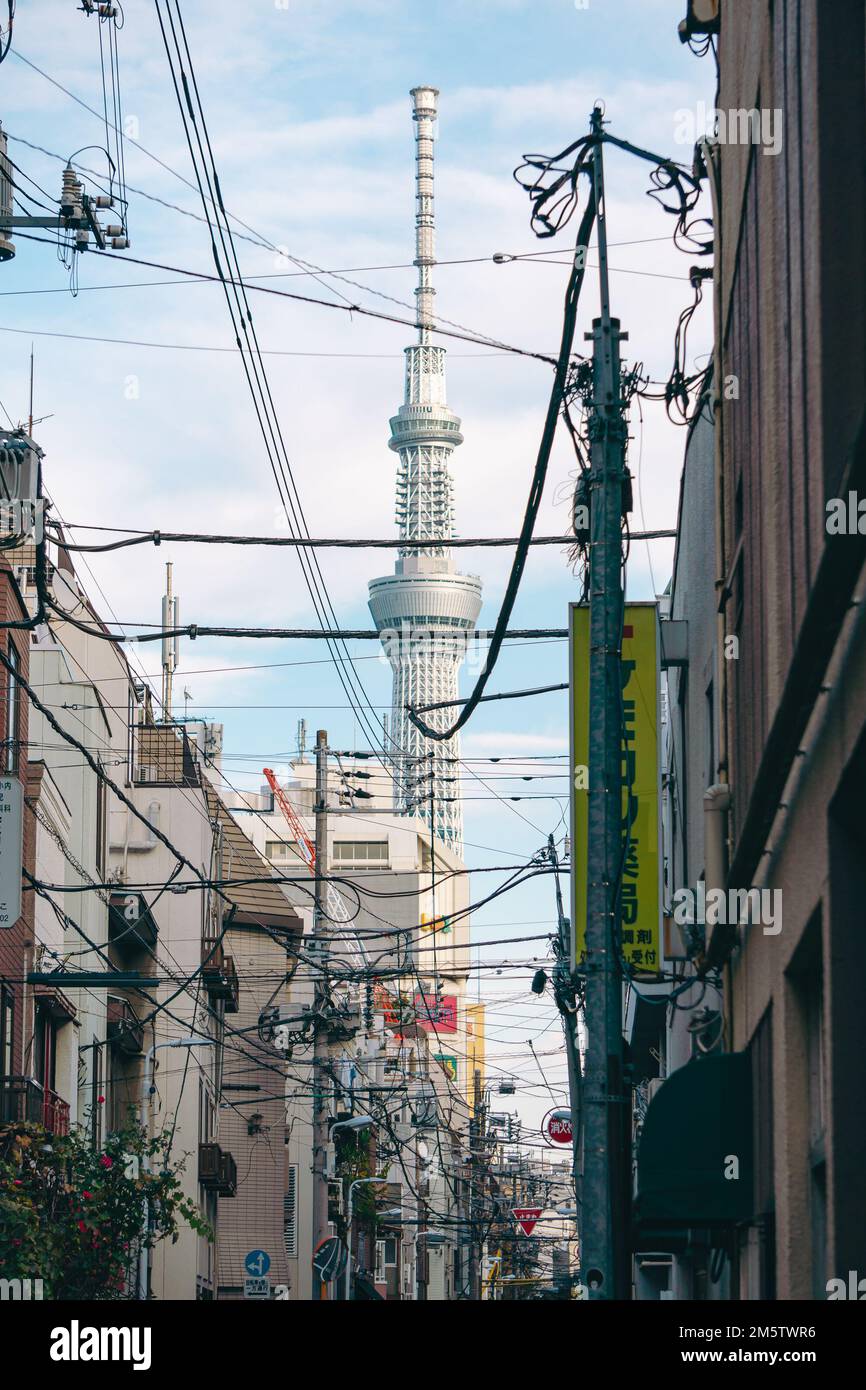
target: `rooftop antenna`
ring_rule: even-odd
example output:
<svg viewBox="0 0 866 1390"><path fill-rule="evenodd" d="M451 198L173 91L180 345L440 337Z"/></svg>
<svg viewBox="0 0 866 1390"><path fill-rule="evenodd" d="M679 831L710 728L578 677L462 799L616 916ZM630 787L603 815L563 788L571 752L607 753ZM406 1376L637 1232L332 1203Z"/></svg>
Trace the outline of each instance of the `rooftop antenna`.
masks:
<svg viewBox="0 0 866 1390"><path fill-rule="evenodd" d="M28 422L28 436L32 438L34 421L33 415L34 393L34 346L31 342L30 365L29 413Z"/></svg>
<svg viewBox="0 0 866 1390"><path fill-rule="evenodd" d="M162 600L162 627L163 631L162 644L163 690L162 698L163 710L163 722L172 723L172 695L173 675L178 666L179 656L179 634L169 635L171 630L179 628L179 598L172 595L172 562L166 562L166 592Z"/></svg>
<svg viewBox="0 0 866 1390"><path fill-rule="evenodd" d="M298 762L305 763L306 741L307 728L305 719L301 718L298 722L297 731L297 739L299 754Z"/></svg>
<svg viewBox="0 0 866 1390"><path fill-rule="evenodd" d="M183 693L184 703L184 716L185 722L188 718L188 707L189 703L192 698L192 694L185 685Z"/></svg>

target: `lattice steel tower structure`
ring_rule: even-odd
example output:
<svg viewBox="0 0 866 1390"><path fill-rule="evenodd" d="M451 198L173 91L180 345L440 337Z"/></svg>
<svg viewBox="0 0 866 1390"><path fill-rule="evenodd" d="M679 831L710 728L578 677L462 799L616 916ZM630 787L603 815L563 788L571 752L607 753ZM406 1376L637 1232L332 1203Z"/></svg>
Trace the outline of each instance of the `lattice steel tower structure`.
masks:
<svg viewBox="0 0 866 1390"><path fill-rule="evenodd" d="M453 536L453 487L449 465L453 450L462 442L459 419L446 405L445 348L432 344L435 244L433 147L438 91L431 87L413 88L416 153L416 241L418 342L405 349L405 400L392 420L389 447L399 455L396 514L401 539L430 542L421 546L401 546L394 574L370 581L369 605L393 670L391 742L396 810L424 818L442 840L459 854L462 846L462 812L459 800L459 739L427 740L409 719L405 707L458 699L458 671L481 607L481 580L456 571L449 543ZM453 722L454 708L424 715L435 728Z"/></svg>

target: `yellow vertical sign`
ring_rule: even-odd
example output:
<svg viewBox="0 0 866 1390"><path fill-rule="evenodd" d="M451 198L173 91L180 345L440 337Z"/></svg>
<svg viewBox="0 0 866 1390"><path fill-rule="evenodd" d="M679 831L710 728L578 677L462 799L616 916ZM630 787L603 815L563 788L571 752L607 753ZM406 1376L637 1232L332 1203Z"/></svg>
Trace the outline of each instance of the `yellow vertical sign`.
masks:
<svg viewBox="0 0 866 1390"><path fill-rule="evenodd" d="M626 604L622 639L623 725L621 741L623 858L621 879L619 928L621 955L634 972L656 973L660 968L660 855L659 652L657 607L652 603ZM584 958L587 903L589 712L589 606L570 605L572 912L572 966L579 969Z"/></svg>

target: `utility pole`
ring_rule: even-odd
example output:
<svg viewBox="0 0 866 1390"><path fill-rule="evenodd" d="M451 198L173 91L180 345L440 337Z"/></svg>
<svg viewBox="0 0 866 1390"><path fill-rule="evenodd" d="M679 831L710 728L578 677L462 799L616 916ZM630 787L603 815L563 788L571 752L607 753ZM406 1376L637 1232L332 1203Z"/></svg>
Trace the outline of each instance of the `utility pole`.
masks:
<svg viewBox="0 0 866 1390"><path fill-rule="evenodd" d="M326 976L327 956L326 878L328 870L327 817L328 767L327 731L319 730L316 737L315 853L315 900L313 926L312 953L316 962L316 973L314 993L314 1024L312 1128L313 1189L313 1251L329 1236L327 1159L329 1136L327 1094L327 1066L329 1061ZM320 1282L317 1297L326 1299L327 1284Z"/></svg>
<svg viewBox="0 0 866 1390"><path fill-rule="evenodd" d="M482 1104L481 1073L480 1069L475 1069L473 1079L473 1109L470 1124L470 1227L472 1239L470 1249L470 1301L481 1301L481 1245L479 1239L480 1215L482 1207L478 1190L478 1175L480 1167L479 1154L481 1148L482 1126Z"/></svg>
<svg viewBox="0 0 866 1390"><path fill-rule="evenodd" d="M598 138L593 151L593 173L596 203L601 314L593 323L593 391L590 421L590 619L588 865L585 974L587 1037L583 1124L584 1154L582 1222L582 1267L591 1298L620 1299L628 1297L624 1188L625 1094L623 1073L622 988L617 945L622 851L622 710L621 651L623 612L621 529L625 475L626 430L620 380L620 323L610 315L601 108L593 109L590 128Z"/></svg>
<svg viewBox="0 0 866 1390"><path fill-rule="evenodd" d="M577 1033L577 1008L575 988L571 972L570 955L571 930L569 918L565 916L559 871L559 860L553 834L549 834L548 843L548 858L553 866L557 908L558 934L556 949L557 961L554 970L554 995L562 1019L565 1040L572 1133L572 1175L576 1208L579 1218L582 1200L581 1142L582 1138L582 1091L583 1083Z"/></svg>

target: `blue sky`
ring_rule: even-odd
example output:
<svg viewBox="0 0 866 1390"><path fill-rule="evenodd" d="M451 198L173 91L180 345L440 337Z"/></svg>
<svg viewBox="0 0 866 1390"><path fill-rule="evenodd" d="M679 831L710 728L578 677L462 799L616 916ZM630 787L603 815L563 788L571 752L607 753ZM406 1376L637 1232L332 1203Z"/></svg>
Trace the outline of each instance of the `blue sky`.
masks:
<svg viewBox="0 0 866 1390"><path fill-rule="evenodd" d="M613 132L684 160L691 154L674 143L677 110L712 100L713 73L677 41L683 0L481 0L450 2L275 0L185 0L184 15L227 206L266 239L323 269L402 266L351 273L358 287L295 276L262 282L335 299L333 287L362 304L407 316L413 295L413 137L408 88L426 82L441 88L436 187L439 259L485 258L437 270L437 312L483 334L549 353L557 344L566 268L537 261L494 266L492 253L542 251L529 229L528 200L510 176L524 151L556 152L584 131L594 99L603 98ZM20 242L15 260L2 267L0 401L15 421L26 417L29 347L36 344L36 435L46 452L46 481L62 516L71 522L181 530L276 533L282 527L277 499L217 286L156 283L176 276L84 255L76 299L51 248ZM257 328L312 534L393 536L394 455L387 449L388 417L401 400L403 327L254 295ZM279 765L294 747L297 718L328 728L333 745L351 747L360 734L321 644L202 642L184 643L177 689L192 691L190 711L225 722L227 773L236 785L258 785L263 764ZM465 442L454 459L458 529L464 534L514 534L522 514L549 384L545 366L451 341L448 360L449 402L462 418ZM19 59L27 57L91 107L101 109L97 30L70 0L18 6L14 51L3 66L1 115L12 158L46 190L59 188L61 161L24 145L21 138L63 157L102 140L101 122ZM125 623L157 622L166 560L173 560L184 622L313 625L296 562L288 552L145 547L90 562L108 608ZM658 379L668 376L677 314L688 301L688 260L670 244L671 220L646 197L648 167L612 154L607 171L614 310L631 336L627 351ZM191 174L152 5L129 2L119 42L124 110L143 145L186 179ZM499 802L474 781L465 784L467 862L517 864L563 827L564 799ZM567 701L554 695L479 709L463 738L466 758L555 755L567 751ZM529 1119L551 1104L524 1039L551 1022L544 1045L558 1045L558 1029L546 1004L528 994L528 975L512 971L484 983L495 1009L490 1051L532 1083L520 1107ZM641 472L633 526L673 526L684 437L650 404L631 424L631 468ZM195 219L132 194L130 255L185 269L211 270L206 231ZM553 546L533 553L514 619L515 626L562 626L578 588L563 555ZM366 581L392 568L391 552L326 552L321 564L341 622L367 628ZM478 940L545 932L554 922L552 884L540 880L478 914ZM489 688L499 690L564 680L565 644L508 647ZM132 186L198 214L194 191L131 145L126 174ZM555 447L539 530L566 531L574 461L564 436ZM647 597L668 582L671 547L634 546L628 580L632 597ZM461 564L485 579L484 627L494 620L511 555L463 551ZM373 705L388 708L391 672L371 644L358 644L359 668ZM239 240L240 263L250 277L296 270L273 253ZM563 793L567 782L491 782L504 796ZM706 313L694 325L690 365L704 362L711 329ZM581 310L578 345L598 302L590 274ZM558 1057L543 1059L554 1086L565 1073ZM517 960L544 947L543 941L510 948ZM573 242L573 225L553 242L553 253ZM102 170L101 152L92 148L80 160ZM156 647L145 651L144 668L156 671ZM485 778L503 768L472 762ZM174 345L147 347L84 338Z"/></svg>

